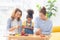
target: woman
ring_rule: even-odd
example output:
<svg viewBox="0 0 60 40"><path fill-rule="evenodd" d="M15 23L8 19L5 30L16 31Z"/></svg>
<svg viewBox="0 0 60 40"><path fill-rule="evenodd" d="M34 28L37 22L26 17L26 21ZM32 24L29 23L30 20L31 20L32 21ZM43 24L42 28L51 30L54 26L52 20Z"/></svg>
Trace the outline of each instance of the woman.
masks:
<svg viewBox="0 0 60 40"><path fill-rule="evenodd" d="M16 8L14 12L11 17L11 18L8 19L7 26L9 32L12 32L12 34L16 34L21 33L22 29L22 20L21 22L22 11L20 9Z"/></svg>
<svg viewBox="0 0 60 40"><path fill-rule="evenodd" d="M28 13L27 18L27 20L23 22L23 27L26 34L33 34L33 29L34 25L32 21L33 17L33 12L34 14L33 10L30 10L30 9L26 12Z"/></svg>
<svg viewBox="0 0 60 40"><path fill-rule="evenodd" d="M46 8L44 6L39 12L39 18L38 16L35 20L34 30L34 34L39 35L41 35L43 38L45 35L48 36L47 40L48 39L49 40L49 36L51 34L52 26L52 21L48 19L47 20L46 13ZM45 39L44 38L44 40L45 40Z"/></svg>

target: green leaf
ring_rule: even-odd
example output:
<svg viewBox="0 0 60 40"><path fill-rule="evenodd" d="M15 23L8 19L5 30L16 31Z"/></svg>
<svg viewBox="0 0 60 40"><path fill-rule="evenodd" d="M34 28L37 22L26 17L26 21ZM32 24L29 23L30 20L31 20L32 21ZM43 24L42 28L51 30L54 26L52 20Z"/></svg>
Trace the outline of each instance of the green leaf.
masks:
<svg viewBox="0 0 60 40"><path fill-rule="evenodd" d="M50 5L46 5L46 7L48 6Z"/></svg>
<svg viewBox="0 0 60 40"><path fill-rule="evenodd" d="M56 16L56 14L52 14L57 11L57 7L55 5L56 0L48 0L46 7L48 11L47 12L46 16L49 18L53 15L54 16ZM53 11L55 12L52 12Z"/></svg>
<svg viewBox="0 0 60 40"><path fill-rule="evenodd" d="M52 15L52 12L47 12L47 16L49 19Z"/></svg>
<svg viewBox="0 0 60 40"><path fill-rule="evenodd" d="M51 0L48 0L48 3L51 3Z"/></svg>
<svg viewBox="0 0 60 40"><path fill-rule="evenodd" d="M53 3L57 1L55 0L53 0Z"/></svg>
<svg viewBox="0 0 60 40"><path fill-rule="evenodd" d="M54 8L51 9L54 10L56 12L58 11Z"/></svg>
<svg viewBox="0 0 60 40"><path fill-rule="evenodd" d="M37 4L36 6L39 11L41 8L40 4Z"/></svg>
<svg viewBox="0 0 60 40"><path fill-rule="evenodd" d="M56 14L54 13L51 15L56 16Z"/></svg>

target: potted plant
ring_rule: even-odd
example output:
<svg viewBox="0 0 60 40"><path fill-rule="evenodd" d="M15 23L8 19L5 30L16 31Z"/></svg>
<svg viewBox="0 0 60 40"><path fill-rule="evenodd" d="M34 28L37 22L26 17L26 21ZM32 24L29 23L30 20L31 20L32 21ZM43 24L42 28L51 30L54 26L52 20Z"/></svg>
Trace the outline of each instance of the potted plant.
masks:
<svg viewBox="0 0 60 40"><path fill-rule="evenodd" d="M48 0L46 6L45 4L47 11L47 15L46 13L47 18L50 18L52 15L55 16L57 15L55 14L57 11L57 7L55 5L56 0ZM36 6L38 9L39 11L41 8L40 4L37 4Z"/></svg>

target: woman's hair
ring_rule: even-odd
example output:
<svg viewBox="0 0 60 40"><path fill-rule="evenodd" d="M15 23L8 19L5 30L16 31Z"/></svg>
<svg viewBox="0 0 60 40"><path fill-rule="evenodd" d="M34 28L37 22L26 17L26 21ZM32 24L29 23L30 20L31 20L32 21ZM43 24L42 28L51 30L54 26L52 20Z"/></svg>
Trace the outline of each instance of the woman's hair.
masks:
<svg viewBox="0 0 60 40"><path fill-rule="evenodd" d="M30 9L28 11L27 9L28 16L27 14L27 18L33 18L34 11Z"/></svg>
<svg viewBox="0 0 60 40"><path fill-rule="evenodd" d="M11 17L13 21L15 17L15 14L19 11L21 14L20 15L22 16L22 11L20 9L16 8ZM20 17L18 17L17 21L21 20L20 19Z"/></svg>
<svg viewBox="0 0 60 40"><path fill-rule="evenodd" d="M44 13L42 14L46 15L46 8L44 6L39 12Z"/></svg>

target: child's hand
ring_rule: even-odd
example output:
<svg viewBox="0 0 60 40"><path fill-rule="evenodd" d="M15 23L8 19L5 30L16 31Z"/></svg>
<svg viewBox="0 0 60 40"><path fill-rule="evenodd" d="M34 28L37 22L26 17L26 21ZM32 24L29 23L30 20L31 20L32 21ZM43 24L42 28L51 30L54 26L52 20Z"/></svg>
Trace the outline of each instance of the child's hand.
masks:
<svg viewBox="0 0 60 40"><path fill-rule="evenodd" d="M33 27L30 27L31 30L33 30Z"/></svg>
<svg viewBox="0 0 60 40"><path fill-rule="evenodd" d="M23 31L22 29L21 35L24 35L25 33L24 29Z"/></svg>

